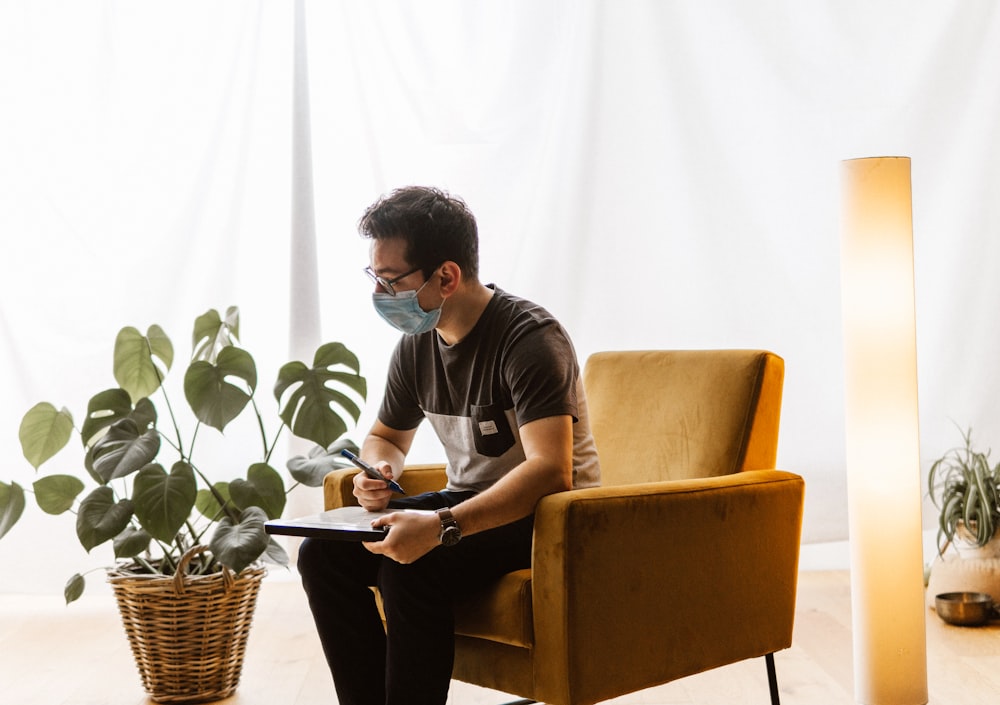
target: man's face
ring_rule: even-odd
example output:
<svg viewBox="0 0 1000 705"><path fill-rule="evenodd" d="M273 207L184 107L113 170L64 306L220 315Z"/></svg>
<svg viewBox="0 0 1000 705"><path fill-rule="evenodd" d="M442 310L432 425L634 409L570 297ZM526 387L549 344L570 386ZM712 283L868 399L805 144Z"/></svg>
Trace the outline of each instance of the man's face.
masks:
<svg viewBox="0 0 1000 705"><path fill-rule="evenodd" d="M405 258L406 244L404 240L397 238L374 240L371 247L371 268L377 277L389 285L395 293L418 289L425 283L422 273L414 268ZM376 282L376 293L392 293L380 282Z"/></svg>

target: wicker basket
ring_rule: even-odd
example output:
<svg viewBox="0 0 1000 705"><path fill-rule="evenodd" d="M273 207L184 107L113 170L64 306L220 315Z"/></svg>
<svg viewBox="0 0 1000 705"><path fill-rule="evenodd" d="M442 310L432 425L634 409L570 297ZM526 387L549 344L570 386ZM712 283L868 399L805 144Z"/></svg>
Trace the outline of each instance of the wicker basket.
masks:
<svg viewBox="0 0 1000 705"><path fill-rule="evenodd" d="M223 699L235 691L240 678L247 640L259 590L265 571L260 564L251 565L236 577L230 569L204 576L184 575L189 560L207 549L199 545L185 553L174 576L133 574L119 570L109 572L108 578L117 599L124 627L145 689L154 701L162 703L191 703Z"/></svg>

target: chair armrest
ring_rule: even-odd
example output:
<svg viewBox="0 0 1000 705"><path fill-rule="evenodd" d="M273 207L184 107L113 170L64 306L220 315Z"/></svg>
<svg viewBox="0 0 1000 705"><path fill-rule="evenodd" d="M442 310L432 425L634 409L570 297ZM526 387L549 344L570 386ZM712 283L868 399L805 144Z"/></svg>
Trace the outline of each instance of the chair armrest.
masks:
<svg viewBox="0 0 1000 705"><path fill-rule="evenodd" d="M358 506L358 501L353 495L353 477L360 471L355 468L344 468L331 471L324 478L323 486L324 502L323 510L328 510L348 506Z"/></svg>
<svg viewBox="0 0 1000 705"><path fill-rule="evenodd" d="M536 662L548 665L535 675L540 687L535 698L559 703L569 685L609 698L622 689L609 690L601 684L624 674L639 688L663 682L665 667L674 678L790 646L793 624L804 484L800 476L777 470L754 470L719 477L573 490L543 497L536 509L532 572Z"/></svg>
<svg viewBox="0 0 1000 705"><path fill-rule="evenodd" d="M406 466L399 482L410 496L425 492L443 489L447 481L444 464L418 464ZM353 468L333 470L324 477L324 510L345 506L355 506L359 503L353 495L353 478L359 471Z"/></svg>

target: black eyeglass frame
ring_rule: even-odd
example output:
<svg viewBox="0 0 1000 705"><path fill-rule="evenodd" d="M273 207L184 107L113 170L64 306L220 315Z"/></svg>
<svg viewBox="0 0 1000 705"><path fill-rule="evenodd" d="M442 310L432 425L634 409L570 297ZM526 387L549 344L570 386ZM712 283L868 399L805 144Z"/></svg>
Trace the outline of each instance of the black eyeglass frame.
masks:
<svg viewBox="0 0 1000 705"><path fill-rule="evenodd" d="M366 266L363 271L371 280L375 284L383 288L389 295L394 297L397 294L394 288L394 284L406 277L423 269L422 267L417 267L411 270L391 279L387 279L379 275L373 270L371 266Z"/></svg>

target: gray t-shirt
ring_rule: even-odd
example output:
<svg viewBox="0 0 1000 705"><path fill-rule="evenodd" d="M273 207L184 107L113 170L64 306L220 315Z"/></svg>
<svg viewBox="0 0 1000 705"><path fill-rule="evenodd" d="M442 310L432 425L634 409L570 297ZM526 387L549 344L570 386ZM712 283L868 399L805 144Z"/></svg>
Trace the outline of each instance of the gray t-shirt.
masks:
<svg viewBox="0 0 1000 705"><path fill-rule="evenodd" d="M448 489L484 491L525 459L518 428L527 422L566 413L575 419L573 487L597 486L600 482L599 464L589 425L579 367L571 341L559 322L542 307L491 286L495 293L471 332L456 345L446 345L435 331L402 337L391 358L379 420L390 428L411 430L427 417L446 450Z"/></svg>

